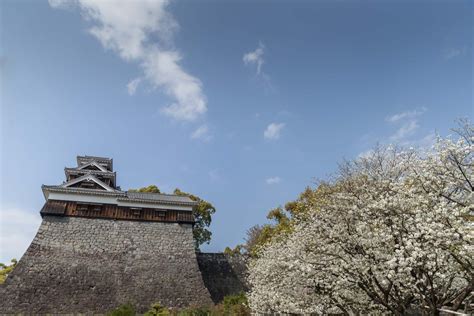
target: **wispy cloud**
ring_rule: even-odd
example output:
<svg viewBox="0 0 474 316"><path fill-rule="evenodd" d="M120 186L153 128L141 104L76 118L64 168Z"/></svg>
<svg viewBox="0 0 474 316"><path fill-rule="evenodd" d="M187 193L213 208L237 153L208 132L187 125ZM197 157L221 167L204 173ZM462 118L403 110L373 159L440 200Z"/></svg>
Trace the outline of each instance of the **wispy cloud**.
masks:
<svg viewBox="0 0 474 316"><path fill-rule="evenodd" d="M207 142L211 140L212 138L212 134L211 136L209 130L208 126L204 124L204 125L199 126L196 130L193 131L190 137L192 138L190 139L201 140Z"/></svg>
<svg viewBox="0 0 474 316"><path fill-rule="evenodd" d="M421 107L416 109L395 114L390 116L385 119L391 124L398 125L398 128L395 133L390 136L390 141L401 143L406 142L408 138L414 135L419 128L418 118L425 113L427 109L425 107Z"/></svg>
<svg viewBox="0 0 474 316"><path fill-rule="evenodd" d="M93 25L89 29L90 34L97 38L104 48L114 51L124 60L138 63L143 70L144 76L154 88L160 89L174 101L161 110L164 114L177 120L192 121L203 115L207 110L207 102L202 87L201 81L184 70L180 64L182 58L180 53L174 48L173 37L179 27L173 17L167 10L169 0L152 0L130 1L125 0L109 1L77 0L48 0L52 8L75 7L79 8L83 17ZM131 81L127 87L129 93L134 94L139 83Z"/></svg>
<svg viewBox="0 0 474 316"><path fill-rule="evenodd" d="M445 50L443 54L444 58L447 59L447 60L456 58L461 56L465 54L466 52L466 48L451 48L446 50Z"/></svg>
<svg viewBox="0 0 474 316"><path fill-rule="evenodd" d="M394 144L406 147L428 148L432 146L436 140L436 136L435 131L421 132L421 126L420 122L423 115L428 109L425 107L421 107L394 114L385 118L385 122L387 122L387 128L392 130L390 135L381 137L380 134L367 134L360 138L363 148L373 147L376 144ZM373 153L373 149L365 149L357 155L360 158L368 157Z"/></svg>
<svg viewBox="0 0 474 316"><path fill-rule="evenodd" d="M271 93L275 92L276 90L273 84L270 76L263 70L263 66L265 62L264 56L266 51L266 49L263 43L260 42L255 50L248 52L244 54L242 59L244 64L249 67L255 67L256 71L256 75L255 77L258 81L262 83L265 91Z"/></svg>
<svg viewBox="0 0 474 316"><path fill-rule="evenodd" d="M275 184L279 184L281 182L281 178L277 176L268 178L265 180L267 184L271 185Z"/></svg>
<svg viewBox="0 0 474 316"><path fill-rule="evenodd" d="M392 115L386 118L386 121L393 123L404 119L412 119L417 117L425 113L427 109L425 108L427 107L422 107L414 110L408 111L406 111Z"/></svg>
<svg viewBox="0 0 474 316"><path fill-rule="evenodd" d="M419 127L418 121L416 120L408 120L408 121L402 124L399 128L390 138L391 140L396 141L400 141L405 139L410 136L412 136Z"/></svg>
<svg viewBox="0 0 474 316"><path fill-rule="evenodd" d="M256 71L257 75L261 75L262 67L264 63L264 57L263 59L265 48L263 44L264 43L259 42L259 44L257 48L253 51L244 54L243 57L243 61L245 65L255 65L256 67Z"/></svg>
<svg viewBox="0 0 474 316"><path fill-rule="evenodd" d="M141 81L141 78L136 78L132 80L127 84L127 90L129 95L134 95L137 89L137 88Z"/></svg>
<svg viewBox="0 0 474 316"><path fill-rule="evenodd" d="M20 258L26 250L33 239L41 222L41 218L37 212L29 212L25 210L17 208L2 208L0 211L0 262L7 263L13 258L20 259Z"/></svg>
<svg viewBox="0 0 474 316"><path fill-rule="evenodd" d="M270 140L276 140L280 138L280 135L282 130L285 126L285 123L272 123L268 125L264 132L264 138Z"/></svg>

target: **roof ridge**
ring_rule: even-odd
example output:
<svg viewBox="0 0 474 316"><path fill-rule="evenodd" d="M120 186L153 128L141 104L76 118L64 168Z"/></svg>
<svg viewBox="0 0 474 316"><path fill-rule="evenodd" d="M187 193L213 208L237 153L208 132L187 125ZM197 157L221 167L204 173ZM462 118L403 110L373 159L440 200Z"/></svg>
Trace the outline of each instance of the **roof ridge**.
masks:
<svg viewBox="0 0 474 316"><path fill-rule="evenodd" d="M186 195L182 195L166 193L150 192L131 191L129 191L134 189L130 189L124 192L138 193L151 194L156 194L168 196L177 196L190 197Z"/></svg>
<svg viewBox="0 0 474 316"><path fill-rule="evenodd" d="M65 167L64 170L67 171L72 171L85 172L102 173L107 174L111 174L116 173L116 171L112 171L108 170L104 171L100 170L82 169L79 168L81 167Z"/></svg>
<svg viewBox="0 0 474 316"><path fill-rule="evenodd" d="M96 156L90 156L86 155L82 156L78 155L77 158L93 159L109 160L113 160L113 158L104 157Z"/></svg>
<svg viewBox="0 0 474 316"><path fill-rule="evenodd" d="M94 175L90 173L86 173L86 174L74 179L70 180L65 183L62 184L61 187L65 188L69 187L74 184L78 183L84 180L91 180L93 181L102 187L106 190L112 192L116 190L99 179Z"/></svg>

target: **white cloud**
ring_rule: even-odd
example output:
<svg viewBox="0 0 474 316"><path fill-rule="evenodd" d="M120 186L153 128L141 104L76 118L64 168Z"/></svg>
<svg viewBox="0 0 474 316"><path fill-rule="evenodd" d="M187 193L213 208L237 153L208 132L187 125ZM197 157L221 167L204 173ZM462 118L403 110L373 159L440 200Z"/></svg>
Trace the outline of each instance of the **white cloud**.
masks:
<svg viewBox="0 0 474 316"><path fill-rule="evenodd" d="M386 121L393 123L399 121L403 119L409 119L417 117L425 113L427 109L425 108L427 107L422 107L411 111L407 111L395 114L386 118Z"/></svg>
<svg viewBox="0 0 474 316"><path fill-rule="evenodd" d="M419 127L418 121L416 120L410 120L404 124L389 138L394 141L399 141L405 139L410 136L412 136Z"/></svg>
<svg viewBox="0 0 474 316"><path fill-rule="evenodd" d="M270 140L276 140L280 138L280 134L282 129L285 127L285 123L272 123L270 124L269 124L264 132L264 138Z"/></svg>
<svg viewBox="0 0 474 316"><path fill-rule="evenodd" d="M141 78L136 78L132 80L127 84L127 90L129 95L134 95L139 84L140 84L141 80Z"/></svg>
<svg viewBox="0 0 474 316"><path fill-rule="evenodd" d="M381 137L379 135L369 134L364 135L360 140L363 144L363 147L371 146L375 143L380 144L390 144L395 143L395 144L403 147L424 148L430 148L436 141L436 134L430 130L427 134L420 132L420 120L422 115L427 111L427 107L422 107L407 111L406 111L389 116L384 119L388 122L390 127L395 127L396 129L389 136ZM364 158L369 157L373 152L372 148L359 153L357 157L360 158Z"/></svg>
<svg viewBox="0 0 474 316"><path fill-rule="evenodd" d="M62 7L63 8L68 7L71 3L71 1L65 0L48 0L50 6L54 8L58 8Z"/></svg>
<svg viewBox="0 0 474 316"><path fill-rule="evenodd" d="M277 176L268 178L265 180L267 184L271 185L274 184L279 184L281 182L281 178Z"/></svg>
<svg viewBox="0 0 474 316"><path fill-rule="evenodd" d="M259 44L257 48L253 51L244 54L243 59L244 64L247 65L256 65L257 69L257 75L261 74L261 70L262 66L264 63L264 58L263 58L265 47L260 41Z"/></svg>
<svg viewBox="0 0 474 316"><path fill-rule="evenodd" d="M174 100L172 104L164 108L162 112L166 115L178 120L192 121L204 114L207 110L207 102L203 92L200 80L186 72L180 65L181 55L173 46L173 36L179 26L167 9L169 0L152 0L130 1L126 0L108 1L80 0L71 1L55 0L49 0L51 7L56 8L74 5L79 7L84 18L92 23L89 32L98 39L104 47L117 53L123 60L137 62L143 69L145 78L149 80L153 87L161 89ZM132 85L130 91L135 92Z"/></svg>
<svg viewBox="0 0 474 316"><path fill-rule="evenodd" d="M161 51L157 49L148 55L144 64L144 69L146 77L157 87L164 87L166 92L175 97L176 102L163 109L162 112L167 115L176 119L192 121L196 119L207 111L206 99L202 91L202 85L200 80L186 73L178 64L181 59L179 53L172 51Z"/></svg>
<svg viewBox="0 0 474 316"><path fill-rule="evenodd" d="M1 208L0 213L0 262L7 263L13 258L19 259L27 249L34 237L41 222L41 218L38 212L28 212L28 211L16 208Z"/></svg>
<svg viewBox="0 0 474 316"><path fill-rule="evenodd" d="M212 138L212 137L209 132L209 129L207 125L201 125L195 130L193 132L190 137L192 138L190 139L198 139L207 142L211 140Z"/></svg>
<svg viewBox="0 0 474 316"><path fill-rule="evenodd" d="M424 107L416 109L395 114L386 118L386 121L392 124L397 124L399 126L395 133L390 136L390 140L399 143L403 145L408 143L408 138L414 135L419 128L418 119L423 114L428 110Z"/></svg>

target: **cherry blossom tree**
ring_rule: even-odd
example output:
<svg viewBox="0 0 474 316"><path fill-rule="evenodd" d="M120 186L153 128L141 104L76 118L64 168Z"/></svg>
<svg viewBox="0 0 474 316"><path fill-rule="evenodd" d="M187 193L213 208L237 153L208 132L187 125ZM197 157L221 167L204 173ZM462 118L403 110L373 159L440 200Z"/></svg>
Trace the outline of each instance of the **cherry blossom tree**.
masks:
<svg viewBox="0 0 474 316"><path fill-rule="evenodd" d="M377 148L370 154L351 162L343 163L325 196L314 200L306 199L307 212L295 217L290 235L274 240L262 250L251 264L249 279L252 287L249 297L250 306L257 313L285 313L356 314L362 312L390 313L400 315L415 311L436 316L442 306L456 310L466 301L473 290L474 238L472 216L474 208L474 134L472 125L465 124L458 140L440 138L430 151L403 150L393 147Z"/></svg>

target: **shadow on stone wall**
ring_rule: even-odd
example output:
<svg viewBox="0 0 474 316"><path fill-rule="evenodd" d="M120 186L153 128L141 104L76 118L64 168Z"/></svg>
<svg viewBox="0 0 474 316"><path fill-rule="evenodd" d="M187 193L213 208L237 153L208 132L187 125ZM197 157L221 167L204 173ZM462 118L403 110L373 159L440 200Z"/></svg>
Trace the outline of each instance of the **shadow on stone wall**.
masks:
<svg viewBox="0 0 474 316"><path fill-rule="evenodd" d="M248 287L246 280L247 267L245 257L241 255L236 255L232 256L221 253L197 253L198 264L203 278L204 283L210 293L212 301L216 304L223 300L224 296L236 294L247 291Z"/></svg>

